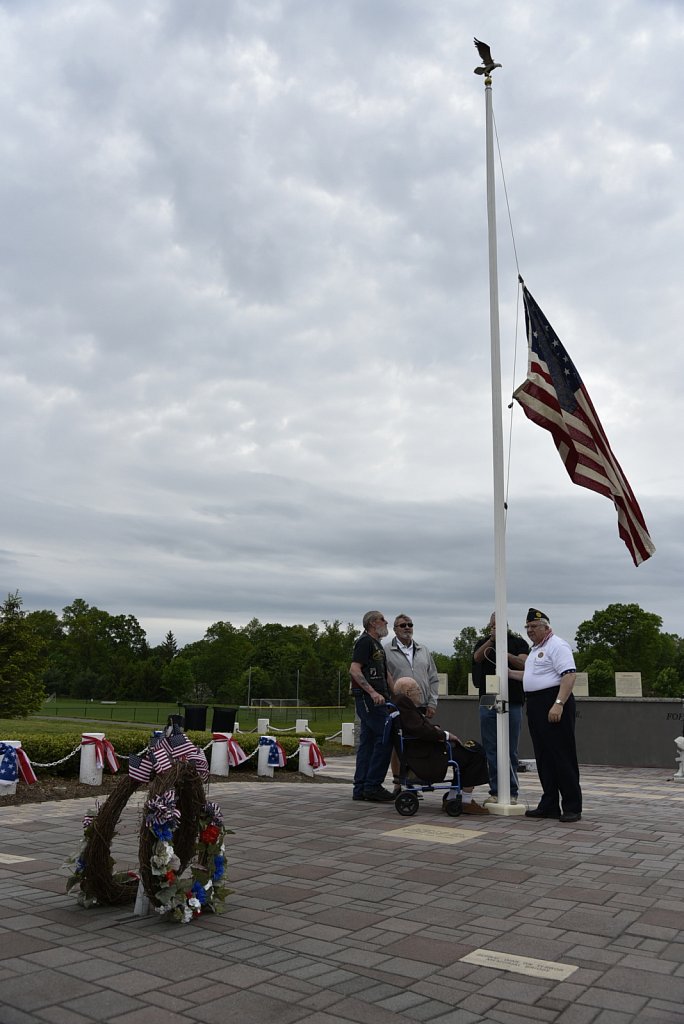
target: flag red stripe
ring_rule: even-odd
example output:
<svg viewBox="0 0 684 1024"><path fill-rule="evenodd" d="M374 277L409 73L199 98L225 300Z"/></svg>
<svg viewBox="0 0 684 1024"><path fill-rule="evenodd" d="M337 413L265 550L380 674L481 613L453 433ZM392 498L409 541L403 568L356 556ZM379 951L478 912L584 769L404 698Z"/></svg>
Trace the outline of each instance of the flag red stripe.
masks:
<svg viewBox="0 0 684 1024"><path fill-rule="evenodd" d="M565 350L527 289L523 286L529 349L528 375L526 381L515 391L514 396L529 419L550 432L572 482L610 498L614 503L618 516L618 531L637 565L652 555L655 550L635 496L612 450L590 398ZM560 390L560 397L549 364L539 353L544 351L555 367Z"/></svg>

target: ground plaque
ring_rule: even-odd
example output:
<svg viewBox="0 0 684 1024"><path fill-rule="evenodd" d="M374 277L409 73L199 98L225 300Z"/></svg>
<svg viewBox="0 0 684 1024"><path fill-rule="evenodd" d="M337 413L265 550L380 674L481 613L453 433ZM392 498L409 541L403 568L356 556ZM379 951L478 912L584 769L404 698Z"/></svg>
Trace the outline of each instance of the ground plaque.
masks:
<svg viewBox="0 0 684 1024"><path fill-rule="evenodd" d="M577 965L564 964L486 949L478 949L461 958L462 961L481 966L537 977L550 979L556 981L564 981L578 969Z"/></svg>
<svg viewBox="0 0 684 1024"><path fill-rule="evenodd" d="M455 829L444 826L414 824L382 833L384 836L397 838L403 840L410 839L427 842L451 844L457 844L475 838L481 837L482 833L478 831L465 829Z"/></svg>

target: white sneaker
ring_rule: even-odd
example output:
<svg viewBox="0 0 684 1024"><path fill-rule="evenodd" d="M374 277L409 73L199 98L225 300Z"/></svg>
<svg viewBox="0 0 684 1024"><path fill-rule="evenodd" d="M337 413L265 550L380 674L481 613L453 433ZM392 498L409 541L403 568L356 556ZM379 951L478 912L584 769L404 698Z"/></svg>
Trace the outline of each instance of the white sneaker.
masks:
<svg viewBox="0 0 684 1024"><path fill-rule="evenodd" d="M483 806L489 804L494 804L498 803L498 797L495 795L489 795L483 802Z"/></svg>

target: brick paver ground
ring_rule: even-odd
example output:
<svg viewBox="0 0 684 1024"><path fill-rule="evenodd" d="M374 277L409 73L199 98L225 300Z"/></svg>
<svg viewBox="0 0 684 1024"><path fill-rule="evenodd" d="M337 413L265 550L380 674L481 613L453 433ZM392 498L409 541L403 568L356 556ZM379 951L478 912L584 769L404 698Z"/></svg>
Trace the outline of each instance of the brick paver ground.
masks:
<svg viewBox="0 0 684 1024"><path fill-rule="evenodd" d="M61 864L79 845L80 821L90 802L84 800L0 808L0 1024L87 1024L179 1024L183 1022L278 1022L282 1024L386 1024L403 1021L437 1024L682 1024L684 1018L684 788L659 769L583 768L585 814L578 825L491 816L450 818L440 813L440 796L428 793L415 818L401 818L392 807L352 802L350 784L236 783L212 784L210 796L221 804L229 827L229 876L234 889L225 915L204 917L184 927L153 916L137 919L130 908L81 910L65 891ZM578 967L564 982L470 963L461 959L480 948ZM114 850L120 865L135 866L140 801L127 807ZM455 845L409 836L417 825L438 827L440 837L469 837ZM523 797L534 806L540 790L535 773L521 778Z"/></svg>

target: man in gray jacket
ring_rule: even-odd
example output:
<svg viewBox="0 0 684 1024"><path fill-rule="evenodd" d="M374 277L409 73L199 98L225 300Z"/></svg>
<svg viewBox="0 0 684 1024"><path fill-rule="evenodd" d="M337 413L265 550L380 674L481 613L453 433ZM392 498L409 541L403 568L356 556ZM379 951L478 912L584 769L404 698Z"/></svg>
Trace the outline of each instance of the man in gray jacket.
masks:
<svg viewBox="0 0 684 1024"><path fill-rule="evenodd" d="M411 616L401 613L394 620L394 636L389 644L385 645L385 651L388 667L394 679L411 677L416 681L420 689L420 708L428 719L434 717L437 707L439 678L430 650L413 639L413 622ZM401 791L399 775L400 768L398 755L393 750L391 762L394 784L394 795Z"/></svg>
<svg viewBox="0 0 684 1024"><path fill-rule="evenodd" d="M421 706L425 711L427 718L432 718L435 714L437 706L439 681L437 670L432 655L428 649L413 639L413 622L411 617L403 613L396 616L393 627L395 635L385 649L388 666L394 679L402 677L411 677L417 681L421 691Z"/></svg>

